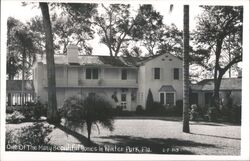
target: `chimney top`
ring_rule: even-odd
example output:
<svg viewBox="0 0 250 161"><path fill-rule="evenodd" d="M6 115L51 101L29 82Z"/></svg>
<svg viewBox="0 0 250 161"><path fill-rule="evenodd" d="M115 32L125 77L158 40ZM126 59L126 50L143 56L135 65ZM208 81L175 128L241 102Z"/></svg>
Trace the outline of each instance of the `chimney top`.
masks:
<svg viewBox="0 0 250 161"><path fill-rule="evenodd" d="M69 45L68 46L67 52L68 64L79 64L78 59L78 47L75 45L71 44Z"/></svg>

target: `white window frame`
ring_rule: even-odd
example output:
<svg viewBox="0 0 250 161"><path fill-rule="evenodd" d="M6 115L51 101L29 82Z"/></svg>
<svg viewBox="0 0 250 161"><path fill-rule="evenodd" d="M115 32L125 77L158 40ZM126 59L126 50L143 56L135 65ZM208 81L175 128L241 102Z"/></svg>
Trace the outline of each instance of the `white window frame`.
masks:
<svg viewBox="0 0 250 161"><path fill-rule="evenodd" d="M153 70L153 80L161 80L161 76L162 78L161 73L161 68L159 67L154 67ZM159 69L159 78L155 78L156 70L157 69Z"/></svg>
<svg viewBox="0 0 250 161"><path fill-rule="evenodd" d="M173 104L175 107L176 103L176 92L159 92L158 99L159 97L159 102L161 102L160 98L161 100L160 96L161 98L161 93L165 94L164 95L164 96L163 103L164 101L163 105L166 105L166 93L173 93L174 95L174 103Z"/></svg>
<svg viewBox="0 0 250 161"><path fill-rule="evenodd" d="M100 73L101 73L99 69L100 68L92 67L89 67L85 68L85 73L84 74L85 80L99 80L100 78ZM99 78L95 79L93 77L94 69L97 69L97 77ZM87 78L87 69L89 69L91 73L90 74L90 78Z"/></svg>
<svg viewBox="0 0 250 161"><path fill-rule="evenodd" d="M173 68L173 79L176 80L180 80L180 68L175 68ZM175 78L175 70L177 69L178 71L178 78L179 79Z"/></svg>

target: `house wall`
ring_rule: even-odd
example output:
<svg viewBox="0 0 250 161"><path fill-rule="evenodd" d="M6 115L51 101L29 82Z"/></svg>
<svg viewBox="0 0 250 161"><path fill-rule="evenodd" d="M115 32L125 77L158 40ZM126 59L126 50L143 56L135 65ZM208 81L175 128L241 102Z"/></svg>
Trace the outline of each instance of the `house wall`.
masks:
<svg viewBox="0 0 250 161"><path fill-rule="evenodd" d="M183 99L183 88L182 67L182 61L179 59L173 56L168 54L164 54L164 55L159 56L149 61L144 63L144 65L139 67L139 81L138 90L139 94L137 95L142 95L142 101L137 102L142 105L145 109L146 99L148 94L148 90L151 89L153 95L154 101L160 102L160 98L159 89L160 89L162 85L172 85L176 91L175 95L175 102L177 101L176 100ZM154 68L160 68L160 79L158 80L154 79ZM179 68L179 80L174 80L174 68Z"/></svg>
<svg viewBox="0 0 250 161"><path fill-rule="evenodd" d="M241 99L242 97L241 90L234 90L232 91L231 92L231 97L233 100L233 104L236 105L240 106L241 104ZM202 108L206 106L209 106L205 104L205 93L212 93L212 91L194 91L194 93L198 93L198 106L202 107ZM221 102L224 102L224 104L227 98L227 96L226 95L228 91L222 91L218 93L220 94L220 99L224 101Z"/></svg>
<svg viewBox="0 0 250 161"><path fill-rule="evenodd" d="M65 99L71 96L76 95L83 97L87 97L89 93L96 93L108 98L114 107L121 104L121 95L122 93L126 94L126 100L127 106L126 110L136 110L137 105L142 105L145 109L146 100L148 93L149 87L151 90L153 95L154 101L160 102L159 91L162 85L172 85L176 91L175 94L175 102L180 99L183 99L183 89L182 66L182 60L179 59L169 54L165 54L157 57L144 63L144 64L137 68L133 67L128 67L124 68L120 67L100 66L86 66L78 65L58 64L55 66L57 94L58 107L60 107ZM35 82L35 91L40 101L47 102L47 75L46 64L38 63L34 66L34 70L36 77L34 81ZM86 68L92 68L98 68L99 75L97 79L86 79ZM154 80L153 68L161 68L161 80ZM122 69L127 69L127 80L121 80L121 73ZM174 68L179 68L179 80L174 80ZM118 103L114 102L112 96L115 92L118 99Z"/></svg>
<svg viewBox="0 0 250 161"><path fill-rule="evenodd" d="M61 107L65 99L69 98L68 97L76 95L76 96L87 97L89 93L95 93L104 97L108 98L114 108L121 103L121 94L125 92L127 100L127 105L125 110L135 110L136 104L136 99L132 98L133 95L136 95L137 87L137 73L138 73L136 68L127 68L128 72L127 76L127 80L121 80L121 72L122 68L104 68L98 67L99 71L99 79L95 80L91 79L87 80L85 76L85 71L87 67L83 66L61 65L56 65L55 69L56 77L56 81L57 101L58 107ZM35 92L41 102L46 103L48 98L47 97L47 74L46 65L41 63L37 63L34 67L34 73L35 77L34 79L35 85L34 83ZM116 92L119 103L115 103L111 97Z"/></svg>

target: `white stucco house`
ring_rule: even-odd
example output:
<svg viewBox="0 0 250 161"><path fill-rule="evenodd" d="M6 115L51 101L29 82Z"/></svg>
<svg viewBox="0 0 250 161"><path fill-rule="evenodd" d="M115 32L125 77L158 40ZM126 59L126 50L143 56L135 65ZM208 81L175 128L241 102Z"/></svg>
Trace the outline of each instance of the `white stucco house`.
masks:
<svg viewBox="0 0 250 161"><path fill-rule="evenodd" d="M62 105L65 99L71 96L76 95L83 97L93 94L97 94L107 98L111 102L114 107L121 106L126 110L131 111L135 111L137 106L140 105L145 108L146 100L149 89L151 89L153 95L154 101L160 102L163 104L175 104L177 100L183 100L182 60L179 58L167 53L147 58L121 57L102 56L92 55L90 56L78 54L78 47L71 45L68 48L67 55L55 55L56 86L58 107ZM33 71L34 92L41 102L47 102L47 86L46 59L44 58L39 60L34 64Z"/></svg>

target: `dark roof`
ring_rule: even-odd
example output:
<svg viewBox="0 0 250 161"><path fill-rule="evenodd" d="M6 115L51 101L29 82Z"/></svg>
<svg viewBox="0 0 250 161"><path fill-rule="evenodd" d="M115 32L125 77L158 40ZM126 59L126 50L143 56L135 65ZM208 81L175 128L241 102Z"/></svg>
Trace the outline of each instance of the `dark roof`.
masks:
<svg viewBox="0 0 250 161"><path fill-rule="evenodd" d="M172 85L165 85L161 86L161 88L159 90L159 92L176 92L176 91Z"/></svg>
<svg viewBox="0 0 250 161"><path fill-rule="evenodd" d="M122 56L116 57L107 56L93 55L79 55L77 60L78 60L79 65L85 65L89 66L94 65L106 66L125 67L135 67L140 65L157 57L164 54L158 54L160 55L156 55L148 57L139 57L141 58L129 56L127 57ZM67 55L56 55L54 56L55 64L68 64L68 60ZM38 62L43 62L41 63L46 64L46 60L45 56L42 58L38 58Z"/></svg>
<svg viewBox="0 0 250 161"><path fill-rule="evenodd" d="M241 90L242 88L242 78L223 78L221 82L220 89L221 90ZM205 79L201 81L194 85L191 85L191 89L195 91L195 90L198 91L196 90L205 91L210 91L214 90L214 80L212 79Z"/></svg>
<svg viewBox="0 0 250 161"><path fill-rule="evenodd" d="M78 58L78 63L81 65L85 65L89 66L94 65L107 66L126 67L133 67L138 66L138 62L142 59L141 58L133 57L115 57L107 56L89 55L79 55ZM67 55L55 55L55 64L68 64L68 60ZM46 64L46 59L44 56L41 60L37 60L45 64Z"/></svg>
<svg viewBox="0 0 250 161"><path fill-rule="evenodd" d="M22 80L7 80L6 83L6 87L7 91L20 91L21 93L22 89ZM33 81L31 80L24 80L24 91L32 91L34 90Z"/></svg>

